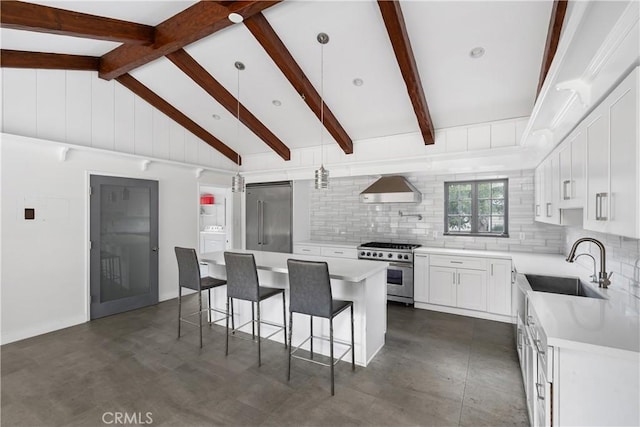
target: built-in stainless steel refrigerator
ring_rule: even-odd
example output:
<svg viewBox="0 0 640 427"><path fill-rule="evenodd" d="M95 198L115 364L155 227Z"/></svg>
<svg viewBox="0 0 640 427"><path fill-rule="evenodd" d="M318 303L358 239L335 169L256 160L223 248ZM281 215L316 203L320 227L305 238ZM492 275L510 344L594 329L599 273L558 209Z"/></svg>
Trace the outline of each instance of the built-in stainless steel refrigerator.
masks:
<svg viewBox="0 0 640 427"><path fill-rule="evenodd" d="M251 250L291 253L292 249L292 186L291 181L260 184L247 184L246 189L246 249Z"/></svg>

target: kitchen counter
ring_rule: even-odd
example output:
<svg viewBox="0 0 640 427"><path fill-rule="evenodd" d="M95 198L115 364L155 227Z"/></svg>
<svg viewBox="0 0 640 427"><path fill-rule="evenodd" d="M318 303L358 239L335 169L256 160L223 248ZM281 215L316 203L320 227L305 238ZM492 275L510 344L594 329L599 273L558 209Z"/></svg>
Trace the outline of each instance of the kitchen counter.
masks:
<svg viewBox="0 0 640 427"><path fill-rule="evenodd" d="M326 261L329 268L333 298L354 301L355 356L356 364L366 366L384 345L386 329L386 269L388 264L384 262L319 256L258 251L236 250L232 252L250 253L254 255L261 286L268 286L285 288L287 304L289 286L287 260L292 259L315 261ZM210 275L223 278L226 274L224 252L210 252L201 255L200 261L208 263ZM282 303L280 298L272 298L261 302L261 312L264 319L280 324L282 320ZM351 342L350 315L342 314L334 319L334 335L337 341ZM296 314L292 345L297 345L309 336L309 317ZM235 304L236 325L252 319L250 305L238 300ZM329 323L324 319L314 317L314 335L328 337L329 333ZM314 352L330 355L328 343L314 341ZM214 289L214 301L221 302L226 300L226 290ZM282 333L277 333L269 339L282 342ZM343 350L341 345L336 344L336 354L341 354ZM301 348L308 349L308 343Z"/></svg>
<svg viewBox="0 0 640 427"><path fill-rule="evenodd" d="M378 261L356 260L307 255L258 251L238 250L233 250L234 252L245 253L253 253L255 258L257 269L287 274L288 273L287 260L292 259L327 262L331 278L355 283L360 282L387 269L388 263ZM219 265L224 265L224 252L202 253L201 261Z"/></svg>
<svg viewBox="0 0 640 427"><path fill-rule="evenodd" d="M462 256L476 256L511 259L516 270L516 286L527 295L547 336L548 345L626 357L638 358L640 354L640 300L616 286L616 276L611 276L612 283L608 289L603 289L589 282L592 272L578 263L568 263L562 254L536 254L520 252L503 252L422 247L415 249L415 253L443 254ZM523 274L533 274L579 278L606 299L588 298L533 291Z"/></svg>

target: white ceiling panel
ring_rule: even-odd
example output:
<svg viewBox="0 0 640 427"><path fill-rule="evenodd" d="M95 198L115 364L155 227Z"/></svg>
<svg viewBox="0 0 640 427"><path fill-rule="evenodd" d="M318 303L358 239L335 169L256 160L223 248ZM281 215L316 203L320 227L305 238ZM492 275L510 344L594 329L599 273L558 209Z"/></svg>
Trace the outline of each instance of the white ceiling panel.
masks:
<svg viewBox="0 0 640 427"><path fill-rule="evenodd" d="M439 128L504 119L529 115L534 103L552 3L545 1L490 2L486 1L456 2L402 2L403 12L435 128ZM473 59L468 55L472 49L479 46L485 49L484 57Z"/></svg>
<svg viewBox="0 0 640 427"><path fill-rule="evenodd" d="M172 63L164 57L135 70L129 73L146 86L224 143L242 155L260 153L265 151L265 144L244 126L240 124L240 138L237 137L237 119L231 114ZM220 116L219 120L212 118L214 114Z"/></svg>
<svg viewBox="0 0 640 427"><path fill-rule="evenodd" d="M196 60L235 97L237 96L237 86L238 72L234 65L236 61L242 62L246 68L240 72L240 102L286 145L291 149L319 145L320 137L320 123L314 114L250 32L243 24L235 25L184 48ZM329 134L325 132L325 141L335 143ZM264 143L262 151L267 152L272 150ZM274 99L280 101L281 105L276 107L273 103Z"/></svg>
<svg viewBox="0 0 640 427"><path fill-rule="evenodd" d="M312 2L288 1L264 12L265 16L316 89L320 92L320 55L321 46L316 39L318 33L325 32L331 38L324 51L324 97L328 106L336 116L351 138L355 140L418 131L418 125L378 7L376 2L341 2L323 1ZM357 87L353 85L354 78L362 78L364 85Z"/></svg>
<svg viewBox="0 0 640 427"><path fill-rule="evenodd" d="M100 56L119 46L119 43L81 38L42 33L8 29L2 28L0 31L2 49L19 50L34 52L56 53L80 55Z"/></svg>
<svg viewBox="0 0 640 427"><path fill-rule="evenodd" d="M35 3L47 6L100 16L123 20L148 25L155 26L176 14L196 3L197 1L190 0L170 1L134 1L126 0L104 1L82 1L30 0L29 3Z"/></svg>

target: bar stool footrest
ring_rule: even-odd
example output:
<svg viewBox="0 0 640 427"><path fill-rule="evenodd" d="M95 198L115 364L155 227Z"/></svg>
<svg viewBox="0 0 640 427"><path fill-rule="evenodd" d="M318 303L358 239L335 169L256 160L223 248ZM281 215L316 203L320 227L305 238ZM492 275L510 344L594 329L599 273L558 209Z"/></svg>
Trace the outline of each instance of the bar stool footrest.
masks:
<svg viewBox="0 0 640 427"><path fill-rule="evenodd" d="M295 347L292 346L291 353L291 357L324 366L329 367L332 365L330 364L324 363L308 358L301 356L294 355L296 351L300 350L303 345L314 338L328 342L330 342L329 338L321 336L316 336L310 335L297 346ZM341 355L333 360L333 364L334 366L346 356L349 352L353 350L351 344L334 338L334 344L338 344L346 346L347 348Z"/></svg>

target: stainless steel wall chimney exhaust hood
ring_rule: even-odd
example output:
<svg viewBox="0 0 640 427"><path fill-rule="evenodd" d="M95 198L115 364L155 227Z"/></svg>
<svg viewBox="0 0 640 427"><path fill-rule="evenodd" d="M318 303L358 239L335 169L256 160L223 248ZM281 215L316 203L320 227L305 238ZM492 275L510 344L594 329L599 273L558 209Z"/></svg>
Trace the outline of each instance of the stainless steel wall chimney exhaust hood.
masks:
<svg viewBox="0 0 640 427"><path fill-rule="evenodd" d="M360 201L364 203L420 203L422 198L421 193L405 178L401 176L384 176L373 183L360 194Z"/></svg>

